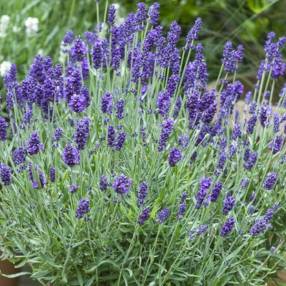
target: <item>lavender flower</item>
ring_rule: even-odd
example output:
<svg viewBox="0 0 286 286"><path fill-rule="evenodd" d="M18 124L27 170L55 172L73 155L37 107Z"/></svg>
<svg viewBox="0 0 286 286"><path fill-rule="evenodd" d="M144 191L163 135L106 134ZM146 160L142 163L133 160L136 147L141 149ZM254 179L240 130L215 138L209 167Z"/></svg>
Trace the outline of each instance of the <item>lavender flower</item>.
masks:
<svg viewBox="0 0 286 286"><path fill-rule="evenodd" d="M157 217L156 219L159 224L161 224L165 222L168 218L170 215L170 210L168 208L164 208L162 209L157 213Z"/></svg>
<svg viewBox="0 0 286 286"><path fill-rule="evenodd" d="M79 151L75 146L74 148L71 144L67 144L69 145L66 145L62 154L62 158L65 163L66 164L71 167L79 164L80 162L80 155Z"/></svg>
<svg viewBox="0 0 286 286"><path fill-rule="evenodd" d="M138 218L138 223L141 225L143 225L145 222L150 216L151 209L148 207L144 209L143 209Z"/></svg>
<svg viewBox="0 0 286 286"><path fill-rule="evenodd" d="M235 199L231 194L227 194L224 200L223 205L223 214L226 215L232 210L235 204Z"/></svg>
<svg viewBox="0 0 286 286"><path fill-rule="evenodd" d="M122 99L121 99L117 101L116 106L116 114L118 119L123 119L124 117L124 113L125 101Z"/></svg>
<svg viewBox="0 0 286 286"><path fill-rule="evenodd" d="M8 186L6 185L10 185L12 180L12 173L10 167L2 163L0 165L0 176L2 184Z"/></svg>
<svg viewBox="0 0 286 286"><path fill-rule="evenodd" d="M234 226L235 222L234 218L233 217L229 217L225 222L221 228L220 233L221 236L224 237L228 235L232 230Z"/></svg>
<svg viewBox="0 0 286 286"><path fill-rule="evenodd" d="M156 26L158 23L160 15L160 10L159 12L160 6L160 4L156 2L152 5L151 5L148 12L149 18L150 23L154 26Z"/></svg>
<svg viewBox="0 0 286 286"><path fill-rule="evenodd" d="M182 155L180 150L176 148L172 148L169 154L168 161L169 161L169 165L172 167L176 166L177 163L182 159Z"/></svg>
<svg viewBox="0 0 286 286"><path fill-rule="evenodd" d="M79 38L77 38L74 42L72 48L71 46L70 54L73 61L80 62L86 57L87 51L87 47L85 43Z"/></svg>
<svg viewBox="0 0 286 286"><path fill-rule="evenodd" d="M37 132L33 132L30 137L27 143L27 153L30 155L34 155L38 153L44 149L44 145L41 142L39 136Z"/></svg>
<svg viewBox="0 0 286 286"><path fill-rule="evenodd" d="M111 114L112 112L112 96L109 92L105 93L102 97L101 102L101 110L104 114L105 113Z"/></svg>
<svg viewBox="0 0 286 286"><path fill-rule="evenodd" d="M105 176L101 176L100 178L99 185L99 189L102 191L106 191L109 185L108 180L109 179Z"/></svg>
<svg viewBox="0 0 286 286"><path fill-rule="evenodd" d="M158 150L160 152L162 151L166 148L167 142L171 133L173 129L174 121L171 119L167 119L162 123L162 127L159 141Z"/></svg>
<svg viewBox="0 0 286 286"><path fill-rule="evenodd" d="M256 236L266 231L270 226L264 218L260 218L262 219L258 219L253 225L250 229L249 232L251 236Z"/></svg>
<svg viewBox="0 0 286 286"><path fill-rule="evenodd" d="M79 150L83 150L85 146L86 145L90 130L90 122L89 118L85 117L79 121L77 125L76 130L73 137L74 137L74 141L75 141Z"/></svg>
<svg viewBox="0 0 286 286"><path fill-rule="evenodd" d="M113 26L115 21L116 11L116 9L114 5L110 5L108 9L107 22L110 26Z"/></svg>
<svg viewBox="0 0 286 286"><path fill-rule="evenodd" d="M116 134L115 130L113 126L108 126L107 136L107 140L108 146L112 148L113 147L115 146L115 138Z"/></svg>
<svg viewBox="0 0 286 286"><path fill-rule="evenodd" d="M64 44L67 45L72 43L74 39L74 33L71 31L67 31L64 36L63 41Z"/></svg>
<svg viewBox="0 0 286 286"><path fill-rule="evenodd" d="M142 182L141 184L140 182L137 198L137 203L139 207L143 206L148 192L148 186L146 182Z"/></svg>
<svg viewBox="0 0 286 286"><path fill-rule="evenodd" d="M203 202L207 195L207 192L209 188L211 185L211 179L209 178L202 178L200 182L200 186L199 190L196 195L196 208L200 208Z"/></svg>
<svg viewBox="0 0 286 286"><path fill-rule="evenodd" d="M271 148L272 154L275 154L281 151L282 148L284 143L284 138L280 135L277 136L273 139L269 145L270 150Z"/></svg>
<svg viewBox="0 0 286 286"><path fill-rule="evenodd" d="M217 182L214 186L211 193L211 197L210 198L211 202L216 202L222 189L222 184L221 182Z"/></svg>
<svg viewBox="0 0 286 286"><path fill-rule="evenodd" d="M69 186L69 192L71 193L75 193L79 188L77 185L73 184Z"/></svg>
<svg viewBox="0 0 286 286"><path fill-rule="evenodd" d="M40 171L39 172L39 178L42 189L43 188L46 186L47 182L46 177L44 172Z"/></svg>
<svg viewBox="0 0 286 286"><path fill-rule="evenodd" d="M277 173L273 172L271 172L267 174L264 181L263 186L266 190L272 190L274 187L276 183L277 179Z"/></svg>
<svg viewBox="0 0 286 286"><path fill-rule="evenodd" d="M186 46L187 48L191 48L191 42L198 39L198 35L200 31L202 25L202 21L201 18L197 18L194 23L193 27L190 30L187 35L186 42Z"/></svg>
<svg viewBox="0 0 286 286"><path fill-rule="evenodd" d="M76 212L76 218L80 219L84 217L90 210L90 201L87 199L82 199L78 202L78 206Z"/></svg>
<svg viewBox="0 0 286 286"><path fill-rule="evenodd" d="M4 118L0 116L0 141L5 141L7 137L7 132L8 124Z"/></svg>
<svg viewBox="0 0 286 286"><path fill-rule="evenodd" d="M15 165L19 165L25 163L27 153L25 148L21 147L19 147L15 149L12 154L12 159Z"/></svg>
<svg viewBox="0 0 286 286"><path fill-rule="evenodd" d="M68 104L70 108L73 112L79 113L84 111L89 105L90 100L88 90L85 88L83 88L80 93L81 94L74 94L71 96Z"/></svg>
<svg viewBox="0 0 286 286"><path fill-rule="evenodd" d="M53 141L58 142L61 138L63 134L63 129L61 128L56 128L53 136Z"/></svg>
<svg viewBox="0 0 286 286"><path fill-rule="evenodd" d="M55 182L56 178L56 170L54 166L52 166L51 168L50 166L49 172L50 180L51 182Z"/></svg>
<svg viewBox="0 0 286 286"><path fill-rule="evenodd" d="M125 142L126 138L126 133L124 132L120 132L118 135L117 140L114 147L115 147L116 150L119 151L121 150Z"/></svg>
<svg viewBox="0 0 286 286"><path fill-rule="evenodd" d="M119 175L121 176L116 177L112 185L113 188L116 193L123 195L129 192L130 189L132 185L132 180L124 175Z"/></svg>
<svg viewBox="0 0 286 286"><path fill-rule="evenodd" d="M244 157L244 165L243 165L246 170L250 170L255 166L257 159L257 152L251 152L248 148L245 152Z"/></svg>
<svg viewBox="0 0 286 286"><path fill-rule="evenodd" d="M183 218L184 215L187 209L186 201L185 200L181 200L181 202L179 206L179 208L177 214L177 219L179 219Z"/></svg>

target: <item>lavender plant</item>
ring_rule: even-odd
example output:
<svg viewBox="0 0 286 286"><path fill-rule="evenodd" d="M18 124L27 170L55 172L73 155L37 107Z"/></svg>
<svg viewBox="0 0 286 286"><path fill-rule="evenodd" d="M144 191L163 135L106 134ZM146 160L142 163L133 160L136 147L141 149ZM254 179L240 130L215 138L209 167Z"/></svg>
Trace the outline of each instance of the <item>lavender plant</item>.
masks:
<svg viewBox="0 0 286 286"><path fill-rule="evenodd" d="M277 79L285 78L286 64L281 53L286 38L275 39L275 33L269 33L265 45L265 59L261 62L253 92L248 90L246 103L243 110L238 110L236 102L246 93L243 85L236 77L238 65L243 59L243 46L234 47L229 41L225 45L221 70L214 88L208 88L208 72L202 46L198 41L202 21L198 18L189 31L184 47L177 46L182 28L174 21L165 34L159 23L159 6L156 2L148 8L139 2L137 11L128 15L122 23L117 22L115 6L110 6L95 31L82 37L68 32L63 41L65 65L54 64L49 57L36 56L25 78L18 82L15 64L5 76L7 114L0 117L1 160L0 169L1 188L0 197L0 244L3 257L11 259L20 266L28 262L32 267L32 276L43 284L68 285L261 285L283 263L285 203L285 113L285 92L282 91L277 110L273 112L272 101Z"/></svg>

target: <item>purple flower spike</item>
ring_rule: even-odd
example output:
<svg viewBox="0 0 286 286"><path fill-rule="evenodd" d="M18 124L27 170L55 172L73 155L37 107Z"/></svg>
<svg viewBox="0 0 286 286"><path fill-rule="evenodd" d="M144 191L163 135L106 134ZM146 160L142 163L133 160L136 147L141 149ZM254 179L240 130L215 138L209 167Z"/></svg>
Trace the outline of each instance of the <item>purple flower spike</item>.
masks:
<svg viewBox="0 0 286 286"><path fill-rule="evenodd" d="M277 173L273 172L271 172L267 174L263 184L263 187L267 190L272 190L274 187L276 183L277 179Z"/></svg>
<svg viewBox="0 0 286 286"><path fill-rule="evenodd" d="M5 141L7 137L7 132L8 124L4 118L0 116L0 141Z"/></svg>
<svg viewBox="0 0 286 286"><path fill-rule="evenodd" d="M79 164L80 162L80 155L79 150L75 147L74 147L70 144L68 144L64 149L63 153L62 154L62 158L65 163L66 164L71 167Z"/></svg>
<svg viewBox="0 0 286 286"><path fill-rule="evenodd" d="M1 181L3 185L10 185L12 180L12 173L10 167L6 165L1 163L0 166L0 175Z"/></svg>
<svg viewBox="0 0 286 286"><path fill-rule="evenodd" d="M157 222L160 224L164 223L167 220L170 215L170 210L168 208L164 208L158 212L157 215Z"/></svg>
<svg viewBox="0 0 286 286"><path fill-rule="evenodd" d="M44 145L41 143L40 138L37 132L33 132L30 137L27 143L27 153L30 155L34 155L38 153L44 149Z"/></svg>
<svg viewBox="0 0 286 286"><path fill-rule="evenodd" d="M124 175L119 175L121 176L116 177L112 185L113 188L116 193L123 195L128 193L132 185L132 180Z"/></svg>
<svg viewBox="0 0 286 286"><path fill-rule="evenodd" d="M137 200L138 206L143 206L144 204L144 202L148 192L148 186L146 182L142 182L139 186L138 195Z"/></svg>
<svg viewBox="0 0 286 286"><path fill-rule="evenodd" d="M76 218L80 219L84 217L90 210L90 203L88 199L81 199L78 204L78 206L76 212Z"/></svg>
<svg viewBox="0 0 286 286"><path fill-rule="evenodd" d="M233 229L235 222L234 218L233 217L229 217L225 222L221 228L220 233L221 236L224 237L231 233L231 232Z"/></svg>
<svg viewBox="0 0 286 286"><path fill-rule="evenodd" d="M138 223L141 225L143 225L145 222L150 216L151 209L148 207L144 209L140 214L138 218Z"/></svg>
<svg viewBox="0 0 286 286"><path fill-rule="evenodd" d="M176 166L177 163L182 159L182 155L180 150L176 148L173 148L170 152L168 160L169 161L169 165L172 167Z"/></svg>

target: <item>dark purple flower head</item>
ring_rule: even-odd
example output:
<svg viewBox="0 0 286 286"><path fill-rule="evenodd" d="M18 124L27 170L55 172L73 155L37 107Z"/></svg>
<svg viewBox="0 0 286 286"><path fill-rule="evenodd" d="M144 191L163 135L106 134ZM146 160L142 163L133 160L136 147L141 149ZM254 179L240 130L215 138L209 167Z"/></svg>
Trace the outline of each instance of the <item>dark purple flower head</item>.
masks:
<svg viewBox="0 0 286 286"><path fill-rule="evenodd" d="M273 129L274 133L278 133L280 128L280 118L279 113L275 112L273 115Z"/></svg>
<svg viewBox="0 0 286 286"><path fill-rule="evenodd" d="M113 26L115 22L116 13L116 9L114 5L110 5L108 9L107 22L110 26Z"/></svg>
<svg viewBox="0 0 286 286"><path fill-rule="evenodd" d="M113 188L115 192L122 195L128 193L132 185L132 181L131 179L124 175L120 175L116 177L112 185Z"/></svg>
<svg viewBox="0 0 286 286"><path fill-rule="evenodd" d="M200 182L200 185L199 190L196 195L196 208L200 208L203 202L207 195L208 189L210 188L211 184L211 178L202 178Z"/></svg>
<svg viewBox="0 0 286 286"><path fill-rule="evenodd" d="M8 124L4 118L0 116L0 141L5 141L7 137L7 132Z"/></svg>
<svg viewBox="0 0 286 286"><path fill-rule="evenodd" d="M223 205L223 214L226 215L232 210L235 204L235 200L234 196L230 195L232 194L227 194L224 200Z"/></svg>
<svg viewBox="0 0 286 286"><path fill-rule="evenodd" d="M37 132L33 132L30 137L27 143L27 153L30 155L34 155L38 153L44 149L44 145L41 143L40 138Z"/></svg>
<svg viewBox="0 0 286 286"><path fill-rule="evenodd" d="M137 2L137 9L135 17L136 16L137 23L140 24L146 20L148 16L148 12L147 11L146 6L143 2L139 2L138 4Z"/></svg>
<svg viewBox="0 0 286 286"><path fill-rule="evenodd" d="M56 170L54 166L52 166L51 168L50 166L49 172L50 180L51 182L55 182L56 180Z"/></svg>
<svg viewBox="0 0 286 286"><path fill-rule="evenodd" d="M106 41L102 40L101 40L97 38L94 42L92 51L92 55L93 65L95 69L98 69L105 66L107 63L106 64L107 58L107 54L106 45Z"/></svg>
<svg viewBox="0 0 286 286"><path fill-rule="evenodd" d="M123 132L121 132L118 134L116 142L114 147L115 147L116 150L119 151L121 150L125 142L126 138L126 134L123 130Z"/></svg>
<svg viewBox="0 0 286 286"><path fill-rule="evenodd" d="M284 143L284 139L281 135L277 135L271 142L269 145L270 150L271 148L272 154L275 154L281 151L282 148Z"/></svg>
<svg viewBox="0 0 286 286"><path fill-rule="evenodd" d="M75 141L79 150L83 150L87 142L89 136L90 128L90 119L86 117L82 119L77 123L77 125L76 130L73 137L74 137L74 141Z"/></svg>
<svg viewBox="0 0 286 286"><path fill-rule="evenodd" d="M266 222L269 223L272 219L274 215L277 211L279 208L279 204L274 204L271 208L267 209L267 210L264 216L263 216Z"/></svg>
<svg viewBox="0 0 286 286"><path fill-rule="evenodd" d="M84 217L90 210L90 204L89 199L82 199L78 202L78 206L76 212L76 218L80 219Z"/></svg>
<svg viewBox="0 0 286 286"><path fill-rule="evenodd" d="M116 106L116 114L118 119L122 119L124 118L124 114L125 100L123 99L121 99L117 101Z"/></svg>
<svg viewBox="0 0 286 286"><path fill-rule="evenodd" d="M168 208L164 208L160 210L157 214L157 219L156 217L157 222L161 224L165 222L168 218L170 215L170 210Z"/></svg>
<svg viewBox="0 0 286 286"><path fill-rule="evenodd" d="M167 142L172 132L174 124L174 121L171 119L167 119L163 121L162 126L159 142L158 149L159 152L163 151L166 148Z"/></svg>
<svg viewBox="0 0 286 286"><path fill-rule="evenodd" d="M142 182L141 184L140 182L137 198L137 203L139 207L140 205L140 207L144 205L145 200L148 193L148 186L146 182Z"/></svg>
<svg viewBox="0 0 286 286"><path fill-rule="evenodd" d="M236 50L233 47L231 41L226 42L226 43L224 47L223 56L222 62L224 67L224 70L229 73L234 73L237 69L238 63L242 61L244 54L244 50L242 45L239 45Z"/></svg>
<svg viewBox="0 0 286 286"><path fill-rule="evenodd" d="M39 171L39 180L42 188L44 188L46 186L47 182L45 174L43 171Z"/></svg>
<svg viewBox="0 0 286 286"><path fill-rule="evenodd" d="M183 148L185 148L189 145L190 139L191 138L187 135L180 135L178 140L178 144Z"/></svg>
<svg viewBox="0 0 286 286"><path fill-rule="evenodd" d="M246 189L248 187L249 183L249 179L247 178L243 178L241 181L240 186L244 189Z"/></svg>
<svg viewBox="0 0 286 286"><path fill-rule="evenodd" d="M140 214L138 218L138 223L141 225L143 225L145 222L150 216L151 209L148 207L144 209Z"/></svg>
<svg viewBox="0 0 286 286"><path fill-rule="evenodd" d="M244 163L243 165L246 170L250 170L255 166L257 159L257 152L252 152L248 149L246 149L244 156Z"/></svg>
<svg viewBox="0 0 286 286"><path fill-rule="evenodd" d="M191 48L191 42L198 39L198 35L200 31L202 25L202 21L201 18L197 18L194 23L194 24L190 30L189 31L187 35L186 42L186 46L187 48Z"/></svg>
<svg viewBox="0 0 286 286"><path fill-rule="evenodd" d="M3 185L10 185L12 180L12 173L10 167L5 164L2 164L1 162L0 167L0 175L1 181Z"/></svg>
<svg viewBox="0 0 286 286"><path fill-rule="evenodd" d="M255 114L251 116L247 122L247 129L246 129L248 134L252 134L254 130L257 120L257 116Z"/></svg>
<svg viewBox="0 0 286 286"><path fill-rule="evenodd" d="M181 28L176 21L173 21L170 26L170 29L167 36L168 44L174 47L178 41L180 37L181 32Z"/></svg>
<svg viewBox="0 0 286 286"><path fill-rule="evenodd" d="M61 128L56 128L53 136L53 141L54 141L58 142L61 138L63 134L63 129Z"/></svg>
<svg viewBox="0 0 286 286"><path fill-rule="evenodd" d="M181 202L179 206L179 208L177 212L177 219L180 219L184 217L182 216L184 216L187 209L187 205L185 200L181 201Z"/></svg>
<svg viewBox="0 0 286 286"><path fill-rule="evenodd" d="M89 106L90 100L88 90L85 88L81 90L80 94L73 94L70 99L68 103L69 106L72 111L78 113L82 112Z"/></svg>
<svg viewBox="0 0 286 286"><path fill-rule="evenodd" d="M168 114L170 107L171 103L171 99L170 94L166 91L163 91L159 92L157 100L157 108L159 113L163 116Z"/></svg>
<svg viewBox="0 0 286 286"><path fill-rule="evenodd" d="M21 147L19 147L15 149L12 154L12 159L15 165L19 165L24 163L25 162L27 153L25 148Z"/></svg>
<svg viewBox="0 0 286 286"><path fill-rule="evenodd" d="M232 230L234 226L235 222L234 218L233 217L229 217L225 222L221 228L220 233L221 236L224 237L228 235Z"/></svg>
<svg viewBox="0 0 286 286"><path fill-rule="evenodd" d="M74 33L71 31L67 31L64 36L63 41L64 44L67 45L71 44L73 42L74 38Z"/></svg>
<svg viewBox="0 0 286 286"><path fill-rule="evenodd" d="M160 4L156 2L150 6L149 9L148 14L150 23L154 26L156 26L158 24L160 15Z"/></svg>
<svg viewBox="0 0 286 286"><path fill-rule="evenodd" d="M75 193L79 188L77 185L73 184L69 186L69 192L71 193Z"/></svg>
<svg viewBox="0 0 286 286"><path fill-rule="evenodd" d="M273 172L271 172L267 174L264 181L263 186L266 190L272 190L274 187L277 181L277 173Z"/></svg>
<svg viewBox="0 0 286 286"><path fill-rule="evenodd" d="M108 180L109 179L105 176L103 174L100 178L99 183L99 189L102 191L106 191L109 185Z"/></svg>
<svg viewBox="0 0 286 286"><path fill-rule="evenodd" d="M223 186L221 182L217 182L214 186L211 193L211 198L209 199L213 202L216 202L222 189L222 185Z"/></svg>
<svg viewBox="0 0 286 286"><path fill-rule="evenodd" d="M257 220L256 221L252 226L249 231L250 235L252 236L256 236L260 234L265 232L270 226L270 224L263 218L261 218Z"/></svg>
<svg viewBox="0 0 286 286"><path fill-rule="evenodd" d="M71 144L67 144L64 149L62 154L62 158L65 163L66 164L71 167L79 164L80 162L80 154L79 150L75 147L74 148Z"/></svg>
<svg viewBox="0 0 286 286"><path fill-rule="evenodd" d="M176 148L172 148L169 154L168 161L169 161L169 165L172 167L176 166L177 163L182 159L182 155L180 150Z"/></svg>
<svg viewBox="0 0 286 286"><path fill-rule="evenodd" d="M113 107L112 101L112 97L111 93L107 93L109 92L105 93L102 97L101 102L101 110L104 114L105 113L111 114L112 112L112 105Z"/></svg>
<svg viewBox="0 0 286 286"><path fill-rule="evenodd" d="M268 126L269 122L269 118L272 112L271 107L268 105L264 105L266 104L262 105L261 104L259 115L260 125L261 123L262 127L264 127Z"/></svg>
<svg viewBox="0 0 286 286"><path fill-rule="evenodd" d="M116 142L115 144L115 142L116 132L113 126L108 126L107 135L107 142L108 146L112 148L115 147Z"/></svg>
<svg viewBox="0 0 286 286"><path fill-rule="evenodd" d="M87 53L87 47L85 43L79 38L78 38L74 40L73 45L71 48L70 53L72 60L76 62L80 62L86 57Z"/></svg>

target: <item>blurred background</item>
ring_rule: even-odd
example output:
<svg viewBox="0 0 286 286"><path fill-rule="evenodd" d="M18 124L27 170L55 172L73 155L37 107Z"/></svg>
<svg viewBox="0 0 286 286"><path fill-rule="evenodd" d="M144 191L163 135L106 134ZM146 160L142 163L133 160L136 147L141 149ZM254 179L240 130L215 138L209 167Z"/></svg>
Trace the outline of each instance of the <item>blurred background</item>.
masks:
<svg viewBox="0 0 286 286"><path fill-rule="evenodd" d="M162 0L158 0L161 6L161 23L166 28L173 20L177 20L182 27L184 37L197 16L202 17L204 24L200 38L204 45L211 79L216 77L221 63L220 59L224 43L229 39L236 43L243 43L245 50L245 60L239 72L239 76L251 81L255 76L259 60L263 57L263 45L267 31L275 31L279 37L286 33L286 0ZM80 34L87 30L92 31L96 24L96 1L101 11L99 15L103 17L103 13L106 4L106 0L25 0L0 0L0 73L8 62L16 63L22 76L35 55L39 53L51 56L55 59L59 57L59 48L61 40L65 32L70 29ZM136 10L137 0L118 0L108 2L118 4L120 17L124 17L128 12ZM144 1L148 6L156 1L148 0Z"/></svg>

